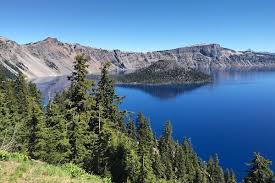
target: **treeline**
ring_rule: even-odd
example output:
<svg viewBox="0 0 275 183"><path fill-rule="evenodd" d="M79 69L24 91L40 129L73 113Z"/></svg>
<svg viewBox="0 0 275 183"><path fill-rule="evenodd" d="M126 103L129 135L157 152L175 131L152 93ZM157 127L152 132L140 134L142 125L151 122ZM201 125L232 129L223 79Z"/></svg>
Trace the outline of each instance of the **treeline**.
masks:
<svg viewBox="0 0 275 183"><path fill-rule="evenodd" d="M191 141L185 138L179 143L172 138L172 127L169 121L165 123L161 137L158 140L150 126L148 119L140 113L135 120L125 111L119 110L119 105L123 99L115 94L114 82L108 75L109 64L103 64L101 78L97 85L94 81L86 79L87 71L86 59L83 55L76 57L73 74L69 77L71 84L64 92L60 93L43 108L41 94L37 89L35 85L26 81L22 73L19 73L15 80L8 79L4 76L0 76L0 149L24 153L32 159L41 160L53 164L73 163L93 174L111 178L113 182L131 182L135 183L160 182L205 183L237 183L235 173L231 170L223 170L219 163L219 159L216 154L206 162L200 159L192 147ZM244 183L271 183L273 176L270 166L271 162L256 154L249 167L248 174L244 179Z"/></svg>

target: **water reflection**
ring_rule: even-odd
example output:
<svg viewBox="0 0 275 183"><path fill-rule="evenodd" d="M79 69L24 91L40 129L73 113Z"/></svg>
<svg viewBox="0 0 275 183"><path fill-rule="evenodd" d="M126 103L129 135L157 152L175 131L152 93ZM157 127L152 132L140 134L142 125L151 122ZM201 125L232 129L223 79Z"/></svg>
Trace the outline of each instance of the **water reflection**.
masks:
<svg viewBox="0 0 275 183"><path fill-rule="evenodd" d="M229 69L222 71L213 70L209 71L209 75L210 73L214 79L214 82L210 84L190 84L186 85L182 84L166 85L129 85L125 84L121 85L115 85L119 88L124 88L142 91L154 97L162 100L171 99L202 87L206 85L209 86L213 86L213 87L222 83L226 83L228 84L232 83L236 84L236 82L241 82L245 81L239 77L244 78L251 80L256 77L259 78L261 74L267 72L274 71L274 69L269 69L259 68L257 69ZM59 92L69 85L70 82L68 81L67 76L62 76L60 77L55 77L39 78L32 81L34 83L35 83L42 93L44 97L44 104L47 104L49 100L55 96ZM91 75L87 78L94 80L98 80L99 76ZM255 73L259 73L256 76ZM238 84L243 84L242 82Z"/></svg>
<svg viewBox="0 0 275 183"><path fill-rule="evenodd" d="M62 91L68 86L70 82L68 81L67 77L63 76L61 77L55 77L39 78L31 81L36 84L38 89L41 91L43 98L44 104L46 105L50 99L52 99L57 93Z"/></svg>
<svg viewBox="0 0 275 183"><path fill-rule="evenodd" d="M116 85L119 87L142 91L154 97L164 100L168 99L175 98L180 95L182 95L187 92L189 92L198 88L202 86L204 86L204 84L193 84L183 85L185 84L177 85L127 85L123 84L125 85Z"/></svg>

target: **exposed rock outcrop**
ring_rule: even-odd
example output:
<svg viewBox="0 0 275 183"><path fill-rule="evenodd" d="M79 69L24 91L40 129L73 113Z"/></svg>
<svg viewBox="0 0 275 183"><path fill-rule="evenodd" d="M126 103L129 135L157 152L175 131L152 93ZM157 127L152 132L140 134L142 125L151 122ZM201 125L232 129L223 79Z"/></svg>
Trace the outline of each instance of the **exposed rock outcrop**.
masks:
<svg viewBox="0 0 275 183"><path fill-rule="evenodd" d="M116 71L130 71L146 67L159 60L167 60L176 61L184 66L196 69L222 69L236 67L275 67L275 55L267 53L260 53L249 51L244 52L231 50L224 48L217 44L200 45L169 50L149 52L145 53L130 52L126 52L118 50L111 50L99 49L81 45L79 44L72 44L60 42L55 38L48 38L42 41L21 45L13 41L3 37L0 37L0 64L9 70L14 73L20 70L30 78L41 77L67 75L71 73L74 60L74 57L78 54L85 54L89 61L89 73L99 73L101 64L103 62L112 62L111 70Z"/></svg>

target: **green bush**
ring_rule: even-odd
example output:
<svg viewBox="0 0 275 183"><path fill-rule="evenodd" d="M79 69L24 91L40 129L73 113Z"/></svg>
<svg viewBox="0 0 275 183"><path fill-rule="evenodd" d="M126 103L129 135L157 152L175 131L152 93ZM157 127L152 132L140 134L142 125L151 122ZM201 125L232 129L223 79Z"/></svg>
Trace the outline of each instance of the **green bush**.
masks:
<svg viewBox="0 0 275 183"><path fill-rule="evenodd" d="M20 162L23 161L27 161L29 159L27 155L16 152L17 153L11 153L6 151L0 150L0 161L4 161L13 160Z"/></svg>
<svg viewBox="0 0 275 183"><path fill-rule="evenodd" d="M30 160L29 159L27 155L16 152L17 153L12 153L11 155L11 159L17 161L21 161L19 162L24 161Z"/></svg>
<svg viewBox="0 0 275 183"><path fill-rule="evenodd" d="M5 151L1 150L0 151L0 161L7 161L11 159L11 154Z"/></svg>
<svg viewBox="0 0 275 183"><path fill-rule="evenodd" d="M65 171L69 173L72 177L78 177L85 176L86 174L86 172L82 169L76 165L75 165L71 163L66 163L68 164L64 164L62 167L64 170Z"/></svg>

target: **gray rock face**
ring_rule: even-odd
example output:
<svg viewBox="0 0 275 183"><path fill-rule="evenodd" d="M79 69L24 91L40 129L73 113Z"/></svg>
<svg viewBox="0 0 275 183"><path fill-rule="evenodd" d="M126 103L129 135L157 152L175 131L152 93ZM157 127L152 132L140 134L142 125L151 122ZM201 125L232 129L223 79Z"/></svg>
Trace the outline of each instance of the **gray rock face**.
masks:
<svg viewBox="0 0 275 183"><path fill-rule="evenodd" d="M185 67L189 67L195 69L202 69L206 70L211 69L220 69L248 67L275 67L275 55L267 53L259 53L248 51L246 52L236 51L224 48L217 44L200 45L169 50L149 52L145 53L129 52L125 52L118 50L108 50L100 49L84 46L77 44L62 43L55 38L48 38L42 41L21 45L11 40L1 37L0 38L0 64L1 64L12 72L16 72L18 69L27 75L28 78L45 77L52 76L69 75L73 68L74 57L78 54L85 54L89 61L89 73L99 73L101 64L103 62L112 62L111 70L115 72L124 71L130 71L146 67L159 60L169 60L176 61Z"/></svg>

